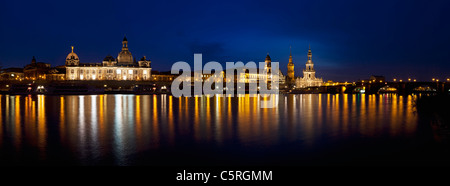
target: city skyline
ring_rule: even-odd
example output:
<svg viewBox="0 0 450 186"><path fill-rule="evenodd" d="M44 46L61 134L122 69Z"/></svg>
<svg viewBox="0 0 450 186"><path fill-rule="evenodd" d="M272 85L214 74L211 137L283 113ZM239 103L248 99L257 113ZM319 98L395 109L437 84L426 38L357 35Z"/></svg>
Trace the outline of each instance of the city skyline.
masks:
<svg viewBox="0 0 450 186"><path fill-rule="evenodd" d="M446 9L448 2L434 2L425 4L414 2L393 2L372 4L365 2L358 2L342 5L336 2L299 2L279 3L261 2L257 3L243 2L236 7L231 3L222 3L212 4L208 2L188 3L178 2L176 8L170 10L171 4L162 2L138 3L121 6L117 1L110 4L89 4L82 2L73 5L60 2L45 2L26 7L18 14L20 6L12 2L5 2L1 14L9 14L8 19L0 18L1 22L5 29L0 30L0 42L6 44L0 45L0 63L4 68L25 66L34 55L38 60L56 66L64 64L64 60L71 46L75 46L80 59L85 62L99 62L107 55L115 56L120 50L118 40L126 35L130 41L130 47L135 58L145 55L152 61L153 69L160 71L169 71L172 64L178 61L184 61L193 64L193 53L203 53L204 62L217 61L223 64L228 61L263 61L265 54L269 52L273 61L280 62L280 70L286 75L291 45L296 77L300 76L307 57L308 44L312 47L317 75L325 80L350 81L367 78L371 75L384 75L387 80L412 78L428 82L433 78L446 79L448 75L446 71L450 66L448 62L450 46L449 25L444 23L448 13ZM46 14L34 14L36 9L46 12ZM70 11L81 12L88 10L86 14L74 14ZM111 16L99 16L110 11ZM158 16L164 16L159 21Z"/></svg>
<svg viewBox="0 0 450 186"><path fill-rule="evenodd" d="M350 0L291 0L271 1L267 0L119 1L57 1L47 0L37 1L24 0L20 1L0 1L0 165L19 170L6 172L26 178L35 185L37 181L75 180L90 184L93 180L131 183L202 184L255 184L304 183L329 181L333 184L364 183L359 180L376 180L392 182L396 177L401 183L418 178L439 181L441 169L450 167L450 0L384 0L372 1ZM113 174L102 171L107 177L100 176L98 169L87 170L92 166L105 167ZM64 170L63 166L87 169L74 174Z"/></svg>

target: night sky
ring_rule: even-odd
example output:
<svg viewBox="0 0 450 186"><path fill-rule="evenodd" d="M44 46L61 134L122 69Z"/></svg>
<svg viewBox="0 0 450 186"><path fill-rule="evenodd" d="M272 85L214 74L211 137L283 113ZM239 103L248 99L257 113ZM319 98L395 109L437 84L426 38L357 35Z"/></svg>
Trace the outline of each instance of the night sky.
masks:
<svg viewBox="0 0 450 186"><path fill-rule="evenodd" d="M300 75L305 65L308 47L310 43L318 78L323 76L324 80L347 81L366 79L371 75L384 75L390 81L393 77L406 79L410 77L429 81L434 77L442 79L450 78L450 1L391 1L325 1L319 0L297 1L151 1L147 2L125 1L11 1L0 1L0 63L3 68L12 67L22 67L31 62L32 55L39 61L53 64L52 66L63 65L72 44L82 63L99 62L108 54L118 57L124 35L128 38L130 50L135 58L140 59L144 54L151 60L153 70L168 71L173 63L179 61L193 62L193 53L203 53L203 63L213 60L223 63L229 61L264 61L266 54L270 53L272 60L280 62L282 72L286 73L290 44L292 48L296 76Z"/></svg>

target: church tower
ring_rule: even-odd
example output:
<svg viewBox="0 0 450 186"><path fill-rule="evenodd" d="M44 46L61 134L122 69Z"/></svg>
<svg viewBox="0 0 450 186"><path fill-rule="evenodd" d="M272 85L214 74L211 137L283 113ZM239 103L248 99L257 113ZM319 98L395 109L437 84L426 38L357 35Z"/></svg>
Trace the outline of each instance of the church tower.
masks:
<svg viewBox="0 0 450 186"><path fill-rule="evenodd" d="M314 65L312 61L312 54L311 49L309 46L308 55L308 59L306 65L306 69L303 70L303 77L306 79L316 79L315 74Z"/></svg>
<svg viewBox="0 0 450 186"><path fill-rule="evenodd" d="M269 74L272 72L271 63L271 59L269 55L269 53L268 53L265 59L265 67L264 69L268 75Z"/></svg>
<svg viewBox="0 0 450 186"><path fill-rule="evenodd" d="M295 80L295 74L293 61L292 56L291 48L290 46L290 51L289 62L287 66L288 70L288 83L293 83Z"/></svg>

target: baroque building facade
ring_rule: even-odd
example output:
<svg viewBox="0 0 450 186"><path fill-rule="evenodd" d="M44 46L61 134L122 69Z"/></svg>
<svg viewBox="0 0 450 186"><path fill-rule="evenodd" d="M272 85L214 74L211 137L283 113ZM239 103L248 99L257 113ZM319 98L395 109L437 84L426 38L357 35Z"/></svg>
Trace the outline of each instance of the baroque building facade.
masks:
<svg viewBox="0 0 450 186"><path fill-rule="evenodd" d="M308 55L308 59L306 63L306 69L303 70L303 77L298 77L296 80L296 87L299 88L311 87L318 86L322 86L323 82L323 79L321 78L317 78L316 76L316 72L314 68L314 64L312 61L312 54L311 49L309 46Z"/></svg>
<svg viewBox="0 0 450 186"><path fill-rule="evenodd" d="M141 58L137 63L128 48L128 42L125 36L122 43L122 50L118 55L116 59L110 55L106 56L101 63L80 63L80 60L78 56L74 51L73 45L71 51L66 58L66 80L119 80L124 81L128 80L137 81L151 81L151 61L147 60L145 56Z"/></svg>

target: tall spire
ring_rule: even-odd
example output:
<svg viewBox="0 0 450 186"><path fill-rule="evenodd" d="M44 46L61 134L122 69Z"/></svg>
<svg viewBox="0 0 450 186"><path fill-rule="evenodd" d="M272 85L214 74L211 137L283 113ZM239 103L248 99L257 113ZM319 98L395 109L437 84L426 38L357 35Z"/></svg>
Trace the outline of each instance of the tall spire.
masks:
<svg viewBox="0 0 450 186"><path fill-rule="evenodd" d="M308 63L312 63L312 60L311 62L312 58L312 54L310 45L309 44L308 57Z"/></svg>
<svg viewBox="0 0 450 186"><path fill-rule="evenodd" d="M290 56L292 56L292 48L290 44Z"/></svg>
<svg viewBox="0 0 450 186"><path fill-rule="evenodd" d="M265 60L267 64L267 62L271 62L271 59L268 52Z"/></svg>
<svg viewBox="0 0 450 186"><path fill-rule="evenodd" d="M74 51L74 46L71 46L71 53L75 52Z"/></svg>
<svg viewBox="0 0 450 186"><path fill-rule="evenodd" d="M289 63L290 64L293 62L292 57L292 48L290 45L290 50Z"/></svg>

